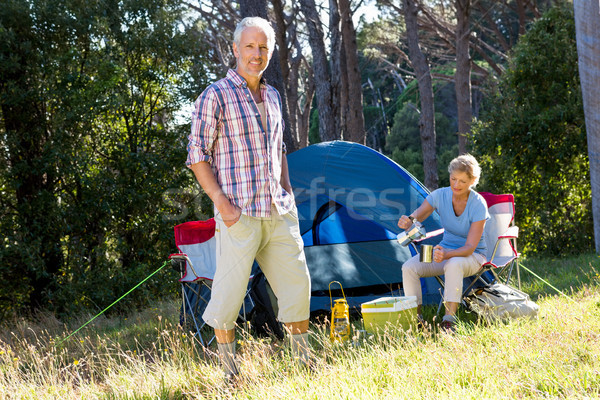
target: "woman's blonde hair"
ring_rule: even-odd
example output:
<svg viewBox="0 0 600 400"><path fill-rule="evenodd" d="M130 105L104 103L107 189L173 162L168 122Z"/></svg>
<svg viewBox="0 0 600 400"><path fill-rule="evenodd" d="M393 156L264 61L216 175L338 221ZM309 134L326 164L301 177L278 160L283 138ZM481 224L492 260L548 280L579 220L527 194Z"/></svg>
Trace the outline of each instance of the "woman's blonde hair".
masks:
<svg viewBox="0 0 600 400"><path fill-rule="evenodd" d="M473 180L471 187L475 187L479 181L481 173L481 169L476 159L472 155L468 154L465 154L455 158L451 161L448 167L448 172L451 174L457 171L466 173L469 178Z"/></svg>

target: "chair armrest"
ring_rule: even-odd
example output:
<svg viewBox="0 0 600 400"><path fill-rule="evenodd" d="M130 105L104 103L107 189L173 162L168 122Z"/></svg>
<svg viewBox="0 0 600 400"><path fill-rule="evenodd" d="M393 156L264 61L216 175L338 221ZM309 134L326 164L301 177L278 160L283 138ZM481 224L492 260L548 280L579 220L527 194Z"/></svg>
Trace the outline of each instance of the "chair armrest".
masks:
<svg viewBox="0 0 600 400"><path fill-rule="evenodd" d="M519 229L517 225L513 226L510 226L502 235L498 236L498 239L514 239L518 238Z"/></svg>
<svg viewBox="0 0 600 400"><path fill-rule="evenodd" d="M183 259L187 258L187 254L185 253L174 253L169 255L169 259Z"/></svg>
<svg viewBox="0 0 600 400"><path fill-rule="evenodd" d="M181 271L182 275L182 279L186 277L186 275L190 272L197 278L195 279L199 278L199 276L194 267L192 261L191 261L186 253L174 253L169 256L173 266L173 261L185 261L186 268L185 268Z"/></svg>
<svg viewBox="0 0 600 400"><path fill-rule="evenodd" d="M513 244L513 240L517 239L519 230L518 226L510 226L502 235L498 236L492 255L488 263L496 266L505 265L513 259L519 256ZM496 253L499 246L502 240L507 240L511 249L513 254L510 256L505 255L498 258L496 257ZM503 260L501 261L495 261L497 260Z"/></svg>

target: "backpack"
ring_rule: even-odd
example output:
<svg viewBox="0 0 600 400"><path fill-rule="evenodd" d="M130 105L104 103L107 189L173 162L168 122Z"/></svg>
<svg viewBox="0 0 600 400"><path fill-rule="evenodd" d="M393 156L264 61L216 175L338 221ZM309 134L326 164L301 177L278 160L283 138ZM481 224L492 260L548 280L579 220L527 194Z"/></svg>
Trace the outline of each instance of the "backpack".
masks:
<svg viewBox="0 0 600 400"><path fill-rule="evenodd" d="M469 308L481 316L490 319L504 319L524 317L537 317L539 306L529 298L527 294L517 289L501 283L495 283L484 287L473 289L470 294L465 297L465 302Z"/></svg>

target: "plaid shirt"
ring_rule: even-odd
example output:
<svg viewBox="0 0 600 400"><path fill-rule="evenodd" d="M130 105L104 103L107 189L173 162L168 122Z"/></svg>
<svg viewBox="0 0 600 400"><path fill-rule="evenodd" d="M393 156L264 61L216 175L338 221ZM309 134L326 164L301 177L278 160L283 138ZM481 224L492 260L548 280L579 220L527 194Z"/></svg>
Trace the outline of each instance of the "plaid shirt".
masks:
<svg viewBox="0 0 600 400"><path fill-rule="evenodd" d="M269 217L271 213L271 204L275 205L279 214L285 214L294 208L294 196L286 192L281 186L282 158L285 147L283 140L283 120L281 110L281 100L277 91L271 86L261 83L260 89L267 116L267 128L263 127L259 110L245 81L235 70L229 70L226 77L209 86L197 99L192 116L191 134L189 136L187 167L202 161L210 163L220 186L232 203L240 207L244 214L255 217Z"/></svg>

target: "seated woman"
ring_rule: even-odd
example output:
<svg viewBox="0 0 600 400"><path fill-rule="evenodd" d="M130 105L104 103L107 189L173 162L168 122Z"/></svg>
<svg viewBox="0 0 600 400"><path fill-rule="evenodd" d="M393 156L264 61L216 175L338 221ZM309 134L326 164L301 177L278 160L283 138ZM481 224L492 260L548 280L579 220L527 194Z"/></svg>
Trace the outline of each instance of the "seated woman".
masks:
<svg viewBox="0 0 600 400"><path fill-rule="evenodd" d="M448 168L450 175L450 186L438 189L429 194L424 202L409 216L422 222L437 209L444 232L442 241L434 247L433 262L427 263L420 262L417 254L402 265L403 287L406 296L417 296L417 310L419 321L423 321L421 308L422 302L421 277L429 277L445 275L445 288L444 292L445 314L441 324L441 328L454 333L456 320L455 315L461 300L464 278L475 274L486 261L486 245L484 235L485 222L490 218L485 200L472 188L478 183L481 171L478 163L472 155L462 155L451 161ZM407 230L412 224L411 219L404 214L398 221L399 228Z"/></svg>

